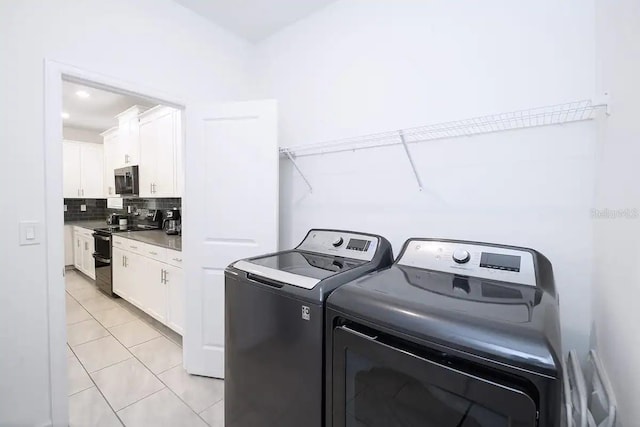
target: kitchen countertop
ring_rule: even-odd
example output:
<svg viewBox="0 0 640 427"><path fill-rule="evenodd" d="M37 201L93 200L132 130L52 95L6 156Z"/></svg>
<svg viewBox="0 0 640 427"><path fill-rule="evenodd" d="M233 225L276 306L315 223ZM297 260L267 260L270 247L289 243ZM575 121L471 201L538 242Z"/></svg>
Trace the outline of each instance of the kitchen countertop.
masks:
<svg viewBox="0 0 640 427"><path fill-rule="evenodd" d="M116 233L113 235L133 240L178 251L181 251L181 235L167 235L165 231L161 230L146 230L144 231L133 231L120 233Z"/></svg>
<svg viewBox="0 0 640 427"><path fill-rule="evenodd" d="M181 235L167 235L165 231L161 230L145 230L143 231L135 231L116 233L113 234L121 237L146 243L174 250L181 251ZM93 230L97 228L102 228L107 227L106 221L102 220L82 220L78 221L65 221L65 225L80 227Z"/></svg>
<svg viewBox="0 0 640 427"><path fill-rule="evenodd" d="M103 228L108 226L105 220L79 220L77 221L65 221L63 225L76 226L93 230L97 228Z"/></svg>

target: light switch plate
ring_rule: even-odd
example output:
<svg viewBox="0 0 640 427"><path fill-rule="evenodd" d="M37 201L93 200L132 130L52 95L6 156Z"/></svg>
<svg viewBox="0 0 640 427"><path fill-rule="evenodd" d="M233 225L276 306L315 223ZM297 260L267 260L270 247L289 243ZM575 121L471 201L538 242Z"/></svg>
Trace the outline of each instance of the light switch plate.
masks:
<svg viewBox="0 0 640 427"><path fill-rule="evenodd" d="M32 245L39 245L41 242L41 227L39 221L20 221L19 224L19 243L21 246Z"/></svg>
<svg viewBox="0 0 640 427"><path fill-rule="evenodd" d="M67 206L65 203L64 208L64 212L67 212L68 207Z"/></svg>
<svg viewBox="0 0 640 427"><path fill-rule="evenodd" d="M87 209L86 204L82 204L81 206L80 204L80 208L81 212L86 212Z"/></svg>

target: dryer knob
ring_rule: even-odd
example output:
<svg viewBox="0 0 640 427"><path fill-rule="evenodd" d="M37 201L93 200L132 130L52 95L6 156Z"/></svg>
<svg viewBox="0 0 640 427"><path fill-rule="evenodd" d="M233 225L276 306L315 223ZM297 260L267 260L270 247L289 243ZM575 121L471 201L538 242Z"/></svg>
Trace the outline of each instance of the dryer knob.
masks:
<svg viewBox="0 0 640 427"><path fill-rule="evenodd" d="M470 255L468 251L464 250L455 250L453 253L452 257L455 262L459 264L463 264L469 261L470 259Z"/></svg>
<svg viewBox="0 0 640 427"><path fill-rule="evenodd" d="M338 247L342 245L344 242L343 238L341 237L337 237L332 243L332 244L334 247Z"/></svg>

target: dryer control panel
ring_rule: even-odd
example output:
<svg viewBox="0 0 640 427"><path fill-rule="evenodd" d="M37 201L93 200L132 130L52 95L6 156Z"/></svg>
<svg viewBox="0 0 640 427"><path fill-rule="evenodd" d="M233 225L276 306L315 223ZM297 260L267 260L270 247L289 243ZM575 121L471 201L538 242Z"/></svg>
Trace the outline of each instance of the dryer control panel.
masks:
<svg viewBox="0 0 640 427"><path fill-rule="evenodd" d="M320 230L311 230L308 234L305 239L297 248L301 250L360 260L369 261L373 259L379 244L379 239L374 236L340 231Z"/></svg>
<svg viewBox="0 0 640 427"><path fill-rule="evenodd" d="M495 280L532 286L536 286L536 275L534 261L532 253L525 250L520 250L513 248L489 246L480 243L441 241L411 239L397 264L431 270Z"/></svg>

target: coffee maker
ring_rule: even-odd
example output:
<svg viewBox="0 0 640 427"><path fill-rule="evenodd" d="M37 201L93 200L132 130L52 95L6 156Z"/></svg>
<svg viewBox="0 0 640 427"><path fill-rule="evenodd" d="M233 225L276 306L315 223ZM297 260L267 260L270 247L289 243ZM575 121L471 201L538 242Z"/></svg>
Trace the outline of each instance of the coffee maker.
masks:
<svg viewBox="0 0 640 427"><path fill-rule="evenodd" d="M181 234L181 219L180 212L177 208L173 208L173 209L165 211L163 223L163 228L168 235L174 235Z"/></svg>

